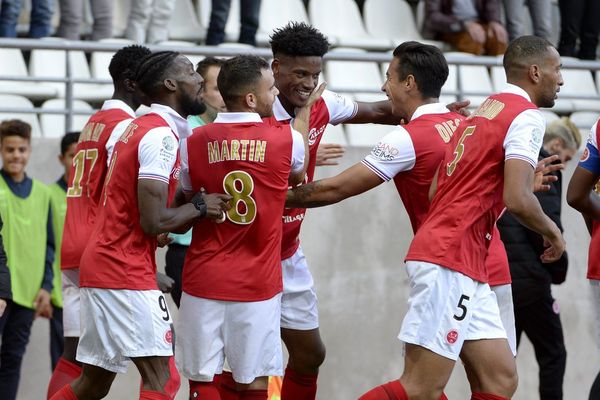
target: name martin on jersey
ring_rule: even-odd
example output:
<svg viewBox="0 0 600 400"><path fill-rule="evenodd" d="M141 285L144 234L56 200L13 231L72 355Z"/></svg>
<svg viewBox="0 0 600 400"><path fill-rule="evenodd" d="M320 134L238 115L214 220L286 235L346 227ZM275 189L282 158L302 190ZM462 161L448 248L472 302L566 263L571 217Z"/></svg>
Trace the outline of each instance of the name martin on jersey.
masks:
<svg viewBox="0 0 600 400"><path fill-rule="evenodd" d="M225 161L234 160L260 162L264 162L267 144L267 141L263 140L252 140L244 139L240 140L234 139L229 140L223 140L220 144L218 141L208 142L208 156L210 164Z"/></svg>

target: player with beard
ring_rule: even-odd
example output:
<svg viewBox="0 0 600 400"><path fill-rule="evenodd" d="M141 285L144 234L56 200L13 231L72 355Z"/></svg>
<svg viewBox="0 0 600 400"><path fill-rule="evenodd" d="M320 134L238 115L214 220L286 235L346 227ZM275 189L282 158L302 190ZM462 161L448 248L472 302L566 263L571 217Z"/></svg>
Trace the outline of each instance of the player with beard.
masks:
<svg viewBox="0 0 600 400"><path fill-rule="evenodd" d="M100 201L98 218L90 240L81 258L80 273L82 330L76 359L84 364L81 376L70 385L63 386L51 399L99 399L106 396L116 375L127 371L127 363L130 358L142 376L140 399L174 399L179 386L167 384L175 371L170 370L169 360L172 355L171 317L164 297L157 288L155 256L158 234L171 231L184 231L201 218L219 218L228 207L229 195L197 193L190 202L176 208L168 208L177 186L179 171L178 139L189 136L190 130L186 116L203 113L205 107L201 101L202 79L188 59L178 53L166 51L147 56L138 68L135 80L151 104L151 112L132 121L115 145Z"/></svg>
<svg viewBox="0 0 600 400"><path fill-rule="evenodd" d="M282 400L312 400L316 397L318 371L325 358L325 347L320 336L316 293L312 276L300 245L299 236L301 225L305 215L305 208L287 208L283 215L282 265L284 288L282 299L281 335L289 354L282 387ZM312 91L316 88L323 64L323 56L328 52L329 44L325 36L316 29L304 23L292 22L271 34L271 46L274 58L272 68L279 93L274 105L274 115L271 119L274 124L289 124L295 114L295 109L302 107L306 104ZM310 156L305 183L312 182L317 159L317 150L328 123L335 125L341 123L374 123L395 125L401 123L401 118L393 114L389 100L371 103L355 102L344 96L326 90L311 108L309 132L309 150ZM465 107L469 102L455 104L454 108Z"/></svg>

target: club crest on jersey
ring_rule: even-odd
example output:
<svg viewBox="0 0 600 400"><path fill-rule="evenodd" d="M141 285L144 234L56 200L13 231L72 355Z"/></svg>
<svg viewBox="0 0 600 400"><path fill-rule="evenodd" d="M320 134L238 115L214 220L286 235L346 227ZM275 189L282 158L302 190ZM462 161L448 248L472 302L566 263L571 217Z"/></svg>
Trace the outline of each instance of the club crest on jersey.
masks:
<svg viewBox="0 0 600 400"><path fill-rule="evenodd" d="M174 167L172 174L171 174L173 179L175 180L179 180L181 169L180 165L179 167L178 165L175 169Z"/></svg>
<svg viewBox="0 0 600 400"><path fill-rule="evenodd" d="M392 160L399 155L399 150L395 147L394 147L387 143L383 142L379 142L376 146L371 152L372 156L373 156L381 160L388 161Z"/></svg>
<svg viewBox="0 0 600 400"><path fill-rule="evenodd" d="M173 340L173 334L171 329L167 330L164 337L166 343L172 344Z"/></svg>
<svg viewBox="0 0 600 400"><path fill-rule="evenodd" d="M323 133L326 127L326 125L325 125L321 127L317 129L318 128L313 128L309 131L308 140L309 145L313 145L316 141L319 136Z"/></svg>
<svg viewBox="0 0 600 400"><path fill-rule="evenodd" d="M580 159L581 162L585 162L586 161L589 159L590 153L587 147L586 147Z"/></svg>
<svg viewBox="0 0 600 400"><path fill-rule="evenodd" d="M446 339L449 344L454 344L458 339L458 335L459 337L458 331L454 329L453 329L449 331L446 336Z"/></svg>

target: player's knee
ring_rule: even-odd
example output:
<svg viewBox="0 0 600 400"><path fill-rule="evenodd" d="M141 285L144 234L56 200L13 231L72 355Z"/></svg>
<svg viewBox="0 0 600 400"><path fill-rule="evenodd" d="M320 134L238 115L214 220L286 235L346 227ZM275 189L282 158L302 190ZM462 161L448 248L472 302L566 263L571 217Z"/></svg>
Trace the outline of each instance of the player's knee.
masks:
<svg viewBox="0 0 600 400"><path fill-rule="evenodd" d="M322 341L314 344L309 348L299 349L301 351L290 352L290 363L300 372L315 372L323 364L326 354L326 349Z"/></svg>
<svg viewBox="0 0 600 400"><path fill-rule="evenodd" d="M505 396L511 397L516 392L518 384L518 376L516 367L514 365L510 367L506 366L501 369L499 368L492 378L491 385L495 386L493 390L483 390L492 393L496 393L501 394Z"/></svg>

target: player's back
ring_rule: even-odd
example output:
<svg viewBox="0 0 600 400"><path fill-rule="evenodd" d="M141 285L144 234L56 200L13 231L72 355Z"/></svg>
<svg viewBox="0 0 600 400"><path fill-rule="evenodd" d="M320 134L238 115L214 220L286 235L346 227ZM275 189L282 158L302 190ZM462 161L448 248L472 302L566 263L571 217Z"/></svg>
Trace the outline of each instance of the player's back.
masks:
<svg viewBox="0 0 600 400"><path fill-rule="evenodd" d="M156 179L150 174L143 174L140 168L140 144L142 140L160 140L160 135L145 136L156 128L167 130L171 133L165 136L161 144L163 153L176 151L177 139L162 116L156 113L149 113L132 121L115 145L100 200L98 217L91 237L82 257L80 278L82 287L103 287L117 289L147 290L156 288L155 272L156 268L154 255L157 244L156 238L145 234L141 226L137 195L138 178ZM179 163L177 158L175 167L169 179L169 190L171 199L177 184Z"/></svg>
<svg viewBox="0 0 600 400"><path fill-rule="evenodd" d="M281 223L292 160L292 133L289 125L274 126L263 122L244 120L244 122L215 123L197 128L182 148L182 152L186 152L191 187L194 192L204 189L209 193L227 193L233 197L230 203L233 207L227 212L225 222L219 225L209 220L202 220L194 226L191 245L187 253L183 281L183 288L185 292L198 297L232 301L256 301L269 299L282 290L280 259L282 227Z"/></svg>
<svg viewBox="0 0 600 400"><path fill-rule="evenodd" d="M79 141L76 148L70 175L69 187L67 191L67 210L64 228L64 238L61 248L61 268L66 269L79 267L80 259L84 249L90 238L99 208L100 197L107 171L108 152L106 146L117 125L133 118L129 113L119 108L101 109L92 116L82 130Z"/></svg>
<svg viewBox="0 0 600 400"><path fill-rule="evenodd" d="M505 140L514 119L523 112L537 107L519 94L501 93L489 97L472 116L462 122L453 137L438 172L438 188L425 221L417 233L409 249L406 260L426 261L459 271L479 281L487 282L487 275L484 265L488 246L494 224L503 207L502 199L504 178Z"/></svg>

